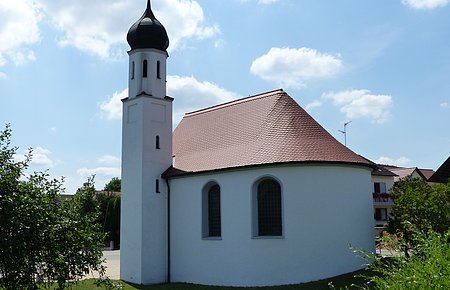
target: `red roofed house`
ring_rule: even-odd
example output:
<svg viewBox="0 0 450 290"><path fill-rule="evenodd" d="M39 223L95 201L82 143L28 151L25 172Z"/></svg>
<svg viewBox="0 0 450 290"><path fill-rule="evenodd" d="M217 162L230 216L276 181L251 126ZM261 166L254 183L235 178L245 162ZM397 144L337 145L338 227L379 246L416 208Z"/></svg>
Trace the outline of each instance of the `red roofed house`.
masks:
<svg viewBox="0 0 450 290"><path fill-rule="evenodd" d="M121 259L121 279L140 284L175 282L238 286L258 286L300 283L334 276L360 269L364 262L349 249L350 244L370 251L374 250L372 189L371 174L375 165L351 151L336 140L308 114L283 90L272 91L186 114L172 135L172 98L166 96L166 65L168 38L164 28L154 16L148 3L146 12L130 29L127 38L131 48L129 52L130 64L129 97L123 101Z"/></svg>

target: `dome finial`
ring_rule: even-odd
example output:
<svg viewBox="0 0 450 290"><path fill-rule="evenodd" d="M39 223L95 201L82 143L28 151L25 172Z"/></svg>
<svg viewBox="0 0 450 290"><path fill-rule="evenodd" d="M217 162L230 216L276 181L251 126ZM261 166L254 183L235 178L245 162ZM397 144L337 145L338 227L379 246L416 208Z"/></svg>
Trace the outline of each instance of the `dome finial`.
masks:
<svg viewBox="0 0 450 290"><path fill-rule="evenodd" d="M151 4L150 0L147 0L147 7L144 13L140 19L132 25L128 32L127 36L127 40L132 50L142 48L152 48L165 51L169 45L169 41L166 30L160 22L155 17L151 8Z"/></svg>
<svg viewBox="0 0 450 290"><path fill-rule="evenodd" d="M155 18L155 17L151 8L151 1L149 0L147 0L147 6L146 10L144 14L149 17L154 18Z"/></svg>

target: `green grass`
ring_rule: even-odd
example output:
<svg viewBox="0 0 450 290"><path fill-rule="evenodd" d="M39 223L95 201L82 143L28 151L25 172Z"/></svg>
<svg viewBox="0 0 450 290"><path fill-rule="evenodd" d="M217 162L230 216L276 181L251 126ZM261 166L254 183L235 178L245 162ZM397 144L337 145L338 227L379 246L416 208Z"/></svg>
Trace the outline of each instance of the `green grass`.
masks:
<svg viewBox="0 0 450 290"><path fill-rule="evenodd" d="M123 282L124 281L113 281L115 284L120 283L123 287L124 290L136 289L149 290L173 290L171 289L180 290L238 290L242 289L249 290L255 289L260 290L303 290L330 289L329 284L331 281L336 290L337 289L348 287L350 289L361 289L353 285L363 286L367 283L367 279L359 277L362 275L369 276L374 274L369 271L363 270L323 280L312 282L293 285L278 286L272 287L231 287L209 286L178 283L169 284L149 285L144 286L142 285L135 285ZM94 279L89 279L81 282L72 288L75 290L92 290L101 289L94 285Z"/></svg>

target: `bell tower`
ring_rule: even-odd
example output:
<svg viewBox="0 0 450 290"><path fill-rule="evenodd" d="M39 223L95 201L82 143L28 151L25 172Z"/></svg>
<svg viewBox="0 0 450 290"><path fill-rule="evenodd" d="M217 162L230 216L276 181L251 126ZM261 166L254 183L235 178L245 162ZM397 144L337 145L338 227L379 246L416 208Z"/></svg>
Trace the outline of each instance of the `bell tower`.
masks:
<svg viewBox="0 0 450 290"><path fill-rule="evenodd" d="M166 281L166 258L167 244L166 201L167 193L161 175L172 164L172 98L166 96L166 62L168 55L167 51L169 40L165 28L155 17L151 8L150 0L148 0L146 9L142 17L132 25L127 34L127 41L130 46L129 57L129 97L123 100L122 141L122 186L121 209L121 236L120 279L138 284L145 284L162 283Z"/></svg>

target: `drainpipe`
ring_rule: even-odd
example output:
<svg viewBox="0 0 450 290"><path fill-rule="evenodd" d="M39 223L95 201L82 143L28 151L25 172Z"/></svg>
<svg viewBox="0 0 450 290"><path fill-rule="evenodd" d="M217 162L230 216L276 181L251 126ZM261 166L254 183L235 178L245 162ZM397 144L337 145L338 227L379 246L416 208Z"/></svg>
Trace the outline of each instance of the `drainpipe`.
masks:
<svg viewBox="0 0 450 290"><path fill-rule="evenodd" d="M171 226L170 201L170 186L168 178L164 178L166 182L167 188L167 203L166 208L167 220L167 224L166 228L167 232L167 283L171 283L171 237L170 232L171 234L171 229L170 224Z"/></svg>

